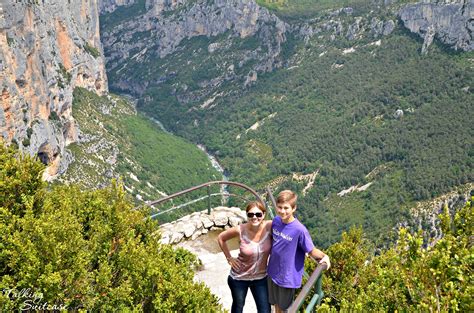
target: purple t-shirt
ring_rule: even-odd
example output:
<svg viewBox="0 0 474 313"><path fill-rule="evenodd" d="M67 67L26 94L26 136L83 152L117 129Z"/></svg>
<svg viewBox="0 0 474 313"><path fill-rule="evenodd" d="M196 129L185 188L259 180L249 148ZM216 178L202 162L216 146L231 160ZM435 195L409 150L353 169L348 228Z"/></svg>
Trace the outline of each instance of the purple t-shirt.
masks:
<svg viewBox="0 0 474 313"><path fill-rule="evenodd" d="M273 241L272 248L267 270L268 274L276 285L287 288L299 288L301 284L304 267L305 254L311 252L314 247L314 245L308 231L304 225L296 219L288 224L282 222L281 217L278 216L273 219L272 226Z"/></svg>

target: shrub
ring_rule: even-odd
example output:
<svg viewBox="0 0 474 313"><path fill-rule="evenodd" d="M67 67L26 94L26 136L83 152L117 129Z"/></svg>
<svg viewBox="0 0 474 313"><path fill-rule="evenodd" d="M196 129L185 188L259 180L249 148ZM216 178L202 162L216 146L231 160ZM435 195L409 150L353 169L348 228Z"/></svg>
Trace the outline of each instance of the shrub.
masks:
<svg viewBox="0 0 474 313"><path fill-rule="evenodd" d="M198 310L215 311L221 310L217 299L204 284L193 283L193 269L198 263L195 256L184 250L175 250L170 246L160 244L155 222L145 217L149 212L134 210L120 183L113 182L110 187L96 191L83 191L77 186L57 186L47 189L41 177L44 166L38 161L26 156L22 156L0 144L0 288L3 292L0 296L0 306L6 310L58 308L75 310L82 309L94 311L194 311Z"/></svg>
<svg viewBox="0 0 474 313"><path fill-rule="evenodd" d="M439 217L444 237L424 245L422 232L412 234L406 229L400 229L398 243L388 250L375 257L367 249L361 230L353 230L344 234L341 242L329 247L328 252L332 259L332 267L329 271L323 286L326 291L326 297L320 310L325 311L335 309L345 311L350 310L379 311L472 311L472 294L474 277L472 273L474 249L472 245L472 239L474 211L470 201L451 218L447 208Z"/></svg>
<svg viewBox="0 0 474 313"><path fill-rule="evenodd" d="M86 42L84 46L83 45L84 50L85 50L91 55L95 58L99 57L100 55L100 54L99 50L88 43Z"/></svg>

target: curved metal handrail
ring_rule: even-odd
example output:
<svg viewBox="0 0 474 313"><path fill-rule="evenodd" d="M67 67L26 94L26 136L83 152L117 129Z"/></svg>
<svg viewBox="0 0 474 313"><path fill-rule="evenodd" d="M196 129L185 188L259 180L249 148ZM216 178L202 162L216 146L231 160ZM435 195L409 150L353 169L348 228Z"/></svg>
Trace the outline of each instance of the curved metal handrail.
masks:
<svg viewBox="0 0 474 313"><path fill-rule="evenodd" d="M230 196L234 197L239 198L247 202L251 201L249 199L237 194L231 193L222 193L218 192L220 193L215 193L206 195L201 197L202 198L195 199L180 205L174 206L164 211L160 211L149 216L152 218L170 212L176 209L179 209L198 202L204 200L209 197L220 196Z"/></svg>
<svg viewBox="0 0 474 313"><path fill-rule="evenodd" d="M322 272L327 269L327 265L324 263L318 265L311 275L306 283L302 288L296 299L293 302L287 312L295 313L298 311L312 288L316 285L316 291L311 300L308 306L305 310L307 312L311 312L315 305L320 303L324 295L322 291ZM211 195L209 187L216 184L223 185L230 185L242 188L248 191L254 195L256 199L260 202L267 208L267 205L256 191L242 183L227 181L213 181L201 184L173 194L154 201L147 202L147 205L151 206L165 202L184 194L206 187L208 188L208 196L209 200ZM265 189L275 209L276 209L276 203L271 190L269 186ZM270 207L268 211L273 219L274 215ZM178 206L164 212L165 213L180 207ZM228 193L225 195L234 195ZM210 205L208 211L210 214Z"/></svg>
<svg viewBox="0 0 474 313"><path fill-rule="evenodd" d="M147 202L146 205L151 206L159 204L170 200L177 197L191 192L202 188L209 187L212 185L227 185L236 186L246 190L254 195L256 199L260 202L267 208L267 205L256 191L250 187L244 184L236 182L228 181L209 181L211 182L204 183L184 190L165 197L161 198L157 200ZM208 195L210 198L210 194L208 191ZM225 194L228 195L230 194Z"/></svg>

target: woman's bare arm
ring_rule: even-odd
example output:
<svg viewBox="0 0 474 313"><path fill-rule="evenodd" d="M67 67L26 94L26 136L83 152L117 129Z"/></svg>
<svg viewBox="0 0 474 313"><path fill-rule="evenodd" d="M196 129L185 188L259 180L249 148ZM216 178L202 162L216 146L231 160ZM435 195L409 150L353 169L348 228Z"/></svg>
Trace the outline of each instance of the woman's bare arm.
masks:
<svg viewBox="0 0 474 313"><path fill-rule="evenodd" d="M230 251L227 244L227 241L231 239L239 236L239 231L238 226L237 226L224 231L220 233L217 240L219 245L225 256L228 262L231 267L236 269L240 266L240 262L235 258L231 257Z"/></svg>

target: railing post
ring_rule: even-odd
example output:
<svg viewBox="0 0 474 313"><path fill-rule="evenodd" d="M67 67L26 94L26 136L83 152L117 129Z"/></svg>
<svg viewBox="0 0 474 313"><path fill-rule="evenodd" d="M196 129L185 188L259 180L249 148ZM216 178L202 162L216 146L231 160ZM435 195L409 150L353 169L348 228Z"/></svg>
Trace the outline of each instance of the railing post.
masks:
<svg viewBox="0 0 474 313"><path fill-rule="evenodd" d="M316 293L312 299L310 305L307 309L311 310L318 301L321 301L322 295L322 290L320 294L319 292L321 289L321 279L323 270L326 270L327 266L324 262L323 264L318 264L316 268L306 283L302 288L300 292L288 310L289 313L294 313L298 312L306 297L310 291L313 286L319 282L319 286L320 287L316 286Z"/></svg>
<svg viewBox="0 0 474 313"><path fill-rule="evenodd" d="M324 296L324 292L322 290L322 274L317 280L315 284L315 293L310 301L308 305L305 309L305 313L309 313L313 311L313 309L316 305L319 306Z"/></svg>
<svg viewBox="0 0 474 313"><path fill-rule="evenodd" d="M274 200L273 194L269 186L267 186L266 189L268 195L275 210L277 210L276 203L275 198ZM271 219L275 218L274 217L274 213L271 207L270 206L268 211L269 211Z"/></svg>
<svg viewBox="0 0 474 313"><path fill-rule="evenodd" d="M207 186L208 200L208 215L212 214L211 213L211 201L210 197L211 199L210 185Z"/></svg>
<svg viewBox="0 0 474 313"><path fill-rule="evenodd" d="M316 282L315 286L316 292L320 297L317 303L318 305L320 304L323 297L322 284L322 276L323 278L322 274Z"/></svg>

